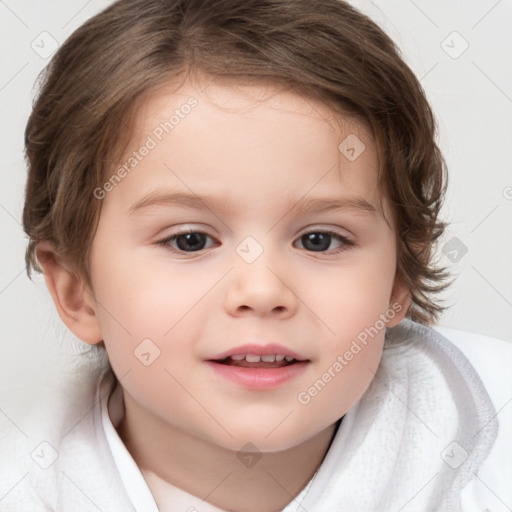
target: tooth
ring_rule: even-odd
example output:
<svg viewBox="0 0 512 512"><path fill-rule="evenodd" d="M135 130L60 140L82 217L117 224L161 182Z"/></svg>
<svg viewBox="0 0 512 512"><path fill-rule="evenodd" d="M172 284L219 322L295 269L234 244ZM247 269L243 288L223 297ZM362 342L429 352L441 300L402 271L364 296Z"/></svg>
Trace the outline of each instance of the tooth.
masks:
<svg viewBox="0 0 512 512"><path fill-rule="evenodd" d="M260 356L259 355L247 354L245 357L246 361L249 362L260 362L261 360Z"/></svg>
<svg viewBox="0 0 512 512"><path fill-rule="evenodd" d="M232 360L239 361L245 359L246 356L242 354L243 355L234 355L230 356Z"/></svg>
<svg viewBox="0 0 512 512"><path fill-rule="evenodd" d="M262 357L261 355L261 360L265 362L269 362L272 363L274 362L276 358L275 355L263 355Z"/></svg>
<svg viewBox="0 0 512 512"><path fill-rule="evenodd" d="M276 355L275 360L278 362L282 361L285 357L285 356L281 354L277 354L279 355Z"/></svg>
<svg viewBox="0 0 512 512"><path fill-rule="evenodd" d="M290 356L286 356L285 359L288 363L289 362L293 360L294 358Z"/></svg>

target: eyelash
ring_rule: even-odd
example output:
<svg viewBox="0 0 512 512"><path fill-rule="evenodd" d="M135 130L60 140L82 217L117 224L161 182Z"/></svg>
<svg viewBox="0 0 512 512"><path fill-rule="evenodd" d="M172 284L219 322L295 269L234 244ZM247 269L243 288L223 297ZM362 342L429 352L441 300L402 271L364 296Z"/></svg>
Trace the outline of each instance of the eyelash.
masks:
<svg viewBox="0 0 512 512"><path fill-rule="evenodd" d="M300 240L303 237L309 234L324 234L329 235L338 240L342 244L336 249L325 251L311 251L305 250L312 253L327 254L338 254L353 248L357 245L354 242L348 238L333 231L327 230L317 229L303 233L298 239ZM206 233L196 230L189 229L181 231L167 237L157 242L156 244L164 247L172 252L180 254L190 254L201 253L207 249L203 249L196 251L184 251L173 247L169 244L174 241L179 237L189 234L196 234L207 235L205 236L212 239L214 238Z"/></svg>

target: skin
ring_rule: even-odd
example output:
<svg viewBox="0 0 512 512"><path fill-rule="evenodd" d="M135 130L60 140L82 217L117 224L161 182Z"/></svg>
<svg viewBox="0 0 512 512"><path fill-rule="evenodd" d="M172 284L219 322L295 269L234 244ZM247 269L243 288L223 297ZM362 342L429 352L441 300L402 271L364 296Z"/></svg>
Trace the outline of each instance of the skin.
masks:
<svg viewBox="0 0 512 512"><path fill-rule="evenodd" d="M308 389L349 347L358 334L393 306L402 308L386 326L394 326L406 315L410 294L396 278L396 235L389 206L377 187L378 154L370 131L355 119L335 117L324 104L272 86L211 83L206 87L186 81L179 88L168 86L150 95L140 108L128 156L142 145L155 128L193 95L199 104L118 184L105 195L90 260L92 289L74 280L49 243L40 243L38 255L60 316L76 335L91 345L103 341L122 388L126 411L118 431L138 465L171 483L223 509L245 511L279 511L299 493L321 463L334 434L336 423L359 399L370 383L381 358L384 328L307 404L299 403L298 394ZM251 342L262 344L277 342L305 356L309 361L301 374L270 391L249 390L214 373L204 361L214 354ZM219 203L198 209L158 202L130 214L130 208L155 191L181 192L218 197ZM322 200L359 196L375 207L375 212L345 209L311 213L291 209L314 197ZM158 243L183 228L208 235L202 251L179 251L177 241ZM314 251L302 235L320 230L330 230L354 242L347 246L333 235L321 251ZM355 134L367 147L355 161L349 161L337 147L350 134ZM143 339L149 339L160 349L160 356L146 367L133 354ZM253 263L246 263L235 249L249 235L264 251ZM243 464L237 454L250 441L262 456L251 468Z"/></svg>

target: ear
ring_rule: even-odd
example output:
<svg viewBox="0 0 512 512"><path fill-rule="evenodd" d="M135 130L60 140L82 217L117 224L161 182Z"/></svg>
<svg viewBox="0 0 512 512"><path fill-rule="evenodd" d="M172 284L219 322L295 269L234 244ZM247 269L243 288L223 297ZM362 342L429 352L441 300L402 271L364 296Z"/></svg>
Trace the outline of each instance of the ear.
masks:
<svg viewBox="0 0 512 512"><path fill-rule="evenodd" d="M37 245L36 252L37 259L43 271L46 284L61 319L74 334L83 341L89 344L97 344L102 341L102 335L96 312L96 305L91 293L87 290L82 280L78 279L59 258L53 244L46 242L41 242Z"/></svg>
<svg viewBox="0 0 512 512"><path fill-rule="evenodd" d="M387 327L392 327L398 324L405 316L409 308L411 301L410 293L408 288L398 276L396 276L389 304L389 308L396 312L395 316L387 321Z"/></svg>

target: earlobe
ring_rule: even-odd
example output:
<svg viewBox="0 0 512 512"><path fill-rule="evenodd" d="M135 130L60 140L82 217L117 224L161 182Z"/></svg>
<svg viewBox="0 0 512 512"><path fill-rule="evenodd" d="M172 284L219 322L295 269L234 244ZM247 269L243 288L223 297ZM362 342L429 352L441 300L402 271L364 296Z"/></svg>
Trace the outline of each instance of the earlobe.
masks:
<svg viewBox="0 0 512 512"><path fill-rule="evenodd" d="M65 264L61 262L53 245L48 242L40 242L37 247L36 253L39 264L43 271L46 284L61 319L72 332L80 339L89 344L96 344L102 342L102 335L93 299L83 283Z"/></svg>
<svg viewBox="0 0 512 512"><path fill-rule="evenodd" d="M387 327L392 327L398 324L406 315L411 302L411 296L408 287L403 283L401 279L396 278L390 300L389 307L391 309L396 313L393 318L390 318L387 323Z"/></svg>

